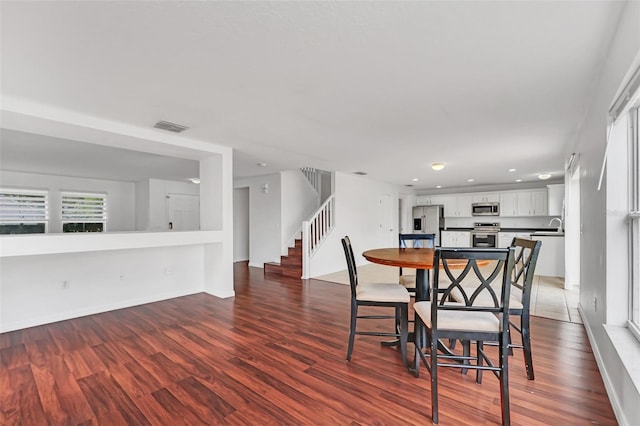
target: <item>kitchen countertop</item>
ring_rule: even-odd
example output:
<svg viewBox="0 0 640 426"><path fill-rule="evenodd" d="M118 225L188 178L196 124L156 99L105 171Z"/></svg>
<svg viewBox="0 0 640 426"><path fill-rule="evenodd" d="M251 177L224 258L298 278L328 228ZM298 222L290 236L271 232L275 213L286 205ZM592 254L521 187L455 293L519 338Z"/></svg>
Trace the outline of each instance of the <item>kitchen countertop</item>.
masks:
<svg viewBox="0 0 640 426"><path fill-rule="evenodd" d="M564 232L558 233L556 228L542 227L544 228L500 228L499 232L508 232L529 233L539 235L545 234L546 235L550 234L554 236L564 236ZM475 228L471 227L448 227L442 230L445 231L471 231Z"/></svg>

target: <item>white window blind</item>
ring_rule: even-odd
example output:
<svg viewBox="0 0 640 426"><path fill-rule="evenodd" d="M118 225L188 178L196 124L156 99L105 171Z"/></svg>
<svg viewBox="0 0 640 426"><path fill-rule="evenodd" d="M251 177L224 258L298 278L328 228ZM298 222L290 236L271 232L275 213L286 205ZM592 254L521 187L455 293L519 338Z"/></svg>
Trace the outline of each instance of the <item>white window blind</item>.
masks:
<svg viewBox="0 0 640 426"><path fill-rule="evenodd" d="M47 191L8 189L0 189L0 222L6 223L9 222L44 222L48 220L48 195Z"/></svg>
<svg viewBox="0 0 640 426"><path fill-rule="evenodd" d="M62 210L61 217L63 222L85 223L102 222L107 222L107 199L106 194L65 192L61 192L61 202Z"/></svg>

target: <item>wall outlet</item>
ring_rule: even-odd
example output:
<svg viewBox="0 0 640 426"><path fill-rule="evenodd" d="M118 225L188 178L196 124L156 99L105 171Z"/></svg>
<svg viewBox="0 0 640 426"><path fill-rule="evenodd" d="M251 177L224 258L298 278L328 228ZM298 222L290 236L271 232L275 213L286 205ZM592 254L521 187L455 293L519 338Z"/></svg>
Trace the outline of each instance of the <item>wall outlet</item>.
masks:
<svg viewBox="0 0 640 426"><path fill-rule="evenodd" d="M596 296L594 296L593 305L594 303L594 311L597 311L597 303L598 301Z"/></svg>
<svg viewBox="0 0 640 426"><path fill-rule="evenodd" d="M168 276L172 275L172 269L169 267L165 267L165 270L164 271L166 276Z"/></svg>
<svg viewBox="0 0 640 426"><path fill-rule="evenodd" d="M62 289L69 289L70 287L70 281L68 280L63 280L62 283Z"/></svg>

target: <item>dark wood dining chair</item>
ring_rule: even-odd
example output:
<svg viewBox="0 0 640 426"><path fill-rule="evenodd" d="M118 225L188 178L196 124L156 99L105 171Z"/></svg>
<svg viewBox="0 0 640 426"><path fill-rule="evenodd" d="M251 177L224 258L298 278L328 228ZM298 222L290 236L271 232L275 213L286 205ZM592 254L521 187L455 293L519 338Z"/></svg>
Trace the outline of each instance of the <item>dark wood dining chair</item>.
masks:
<svg viewBox="0 0 640 426"><path fill-rule="evenodd" d="M349 237L345 236L342 240L343 247L349 272L351 295L351 310L349 340L346 360L351 361L354 344L355 335L367 335L396 337L399 341L402 360L405 366L408 366L407 353L408 327L408 307L410 296L406 288L396 283L385 283L359 284L356 263ZM358 319L394 319L394 327L397 332L365 331L357 331L357 323ZM389 308L394 308L394 315L358 315L359 306L369 306Z"/></svg>
<svg viewBox="0 0 640 426"><path fill-rule="evenodd" d="M515 250L514 268L511 277L511 284L519 290L512 292L511 300L509 308L510 322L510 330L514 330L521 335L522 344L515 344L510 340L510 348L519 348L523 349L525 363L528 380L534 380L534 372L532 356L530 321L530 312L531 294L536 265L542 242L519 238L514 238L511 245ZM519 316L521 321L519 325L512 321L512 316Z"/></svg>
<svg viewBox="0 0 640 426"><path fill-rule="evenodd" d="M524 360L528 379L534 381L534 373L531 342L530 315L531 295L536 265L542 242L519 238L513 238L511 245L515 250L514 265L511 277L512 286L509 307L510 320L509 353L513 353L513 348L523 349ZM513 343L512 335L513 331L519 333L521 337L521 344ZM463 302L463 298L458 291L454 290L451 297L456 301ZM479 296L478 301L484 300L491 305L491 299L485 294ZM461 342L468 352L470 342ZM473 287L473 283L465 283L465 287ZM514 322L514 317L519 317L519 323ZM484 342L489 345L495 345L495 342Z"/></svg>
<svg viewBox="0 0 640 426"><path fill-rule="evenodd" d="M399 233L399 248L435 248L435 234L405 234ZM415 295L416 289L416 275L415 271L412 273L405 273L409 271L405 271L401 266L399 269L399 283L409 290L412 295Z"/></svg>
<svg viewBox="0 0 640 426"><path fill-rule="evenodd" d="M502 424L510 424L509 394L508 389L509 309L511 283L509 278L513 269L515 248L435 248L434 264L431 294L443 294L439 301L420 301L415 303L415 356L412 369L415 376L419 377L420 361L424 362L431 377L432 422L438 424L438 368L451 367L476 370L476 383L482 383L482 371L491 371L500 381ZM472 356L465 351L461 354L450 350L440 343L440 339L460 340L464 342L476 342L476 355ZM498 359L495 363L484 351L484 342L499 342ZM466 261L466 266L462 269L449 268L448 262L453 259ZM463 302L450 302L453 292L458 292ZM489 267L479 268L478 262L492 261ZM474 283L473 288L466 285L467 281Z"/></svg>

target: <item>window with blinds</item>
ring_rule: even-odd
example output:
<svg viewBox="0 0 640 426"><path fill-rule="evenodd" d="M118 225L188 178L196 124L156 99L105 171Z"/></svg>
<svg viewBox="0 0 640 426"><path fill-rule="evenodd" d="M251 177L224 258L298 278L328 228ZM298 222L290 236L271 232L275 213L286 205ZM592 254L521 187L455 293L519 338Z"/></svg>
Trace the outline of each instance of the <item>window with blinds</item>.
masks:
<svg viewBox="0 0 640 426"><path fill-rule="evenodd" d="M46 233L48 221L48 191L16 189L0 189L0 234L17 234Z"/></svg>
<svg viewBox="0 0 640 426"><path fill-rule="evenodd" d="M106 194L88 193L61 192L61 215L63 232L104 232L106 227L107 217L107 199Z"/></svg>

